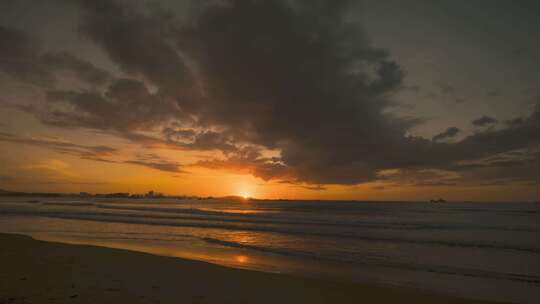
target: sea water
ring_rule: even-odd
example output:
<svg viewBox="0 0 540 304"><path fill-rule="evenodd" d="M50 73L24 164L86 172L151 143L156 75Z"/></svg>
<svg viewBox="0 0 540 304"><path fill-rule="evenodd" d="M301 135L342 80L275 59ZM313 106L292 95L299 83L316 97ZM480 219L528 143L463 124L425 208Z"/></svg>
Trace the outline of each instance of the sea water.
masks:
<svg viewBox="0 0 540 304"><path fill-rule="evenodd" d="M330 279L410 287L465 297L522 303L540 303L540 203L447 203L403 202L287 201L272 201L225 199L161 199L41 198L2 197L0 201L0 232L25 234L40 239L71 243L88 244L142 251L155 254L195 259L232 267L326 278Z"/></svg>

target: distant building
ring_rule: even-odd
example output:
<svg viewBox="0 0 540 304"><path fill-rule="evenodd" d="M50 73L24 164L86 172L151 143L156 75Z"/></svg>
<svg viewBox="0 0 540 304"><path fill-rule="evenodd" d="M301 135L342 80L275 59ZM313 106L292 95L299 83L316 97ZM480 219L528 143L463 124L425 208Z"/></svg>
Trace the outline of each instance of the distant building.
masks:
<svg viewBox="0 0 540 304"><path fill-rule="evenodd" d="M110 194L105 194L104 197L109 198L128 198L130 197L130 193L108 193Z"/></svg>
<svg viewBox="0 0 540 304"><path fill-rule="evenodd" d="M446 203L447 201L441 198L437 200L433 200L433 199L429 202L434 203Z"/></svg>
<svg viewBox="0 0 540 304"><path fill-rule="evenodd" d="M163 194L158 192L154 192L153 190L149 191L145 196L147 198L163 198L164 196Z"/></svg>

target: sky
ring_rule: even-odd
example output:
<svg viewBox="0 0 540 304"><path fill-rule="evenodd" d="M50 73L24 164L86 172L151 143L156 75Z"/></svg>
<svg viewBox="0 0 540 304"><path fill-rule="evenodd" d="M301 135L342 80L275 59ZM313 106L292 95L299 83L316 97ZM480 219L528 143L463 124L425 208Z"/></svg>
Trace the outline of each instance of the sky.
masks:
<svg viewBox="0 0 540 304"><path fill-rule="evenodd" d="M389 200L428 200L434 198L465 201L517 201L540 200L540 18L540 4L536 1L348 0L210 0L206 1L138 0L3 0L0 9L0 189L20 191L73 192L119 192L142 193L151 190L172 194L209 196L242 195L261 198Z"/></svg>

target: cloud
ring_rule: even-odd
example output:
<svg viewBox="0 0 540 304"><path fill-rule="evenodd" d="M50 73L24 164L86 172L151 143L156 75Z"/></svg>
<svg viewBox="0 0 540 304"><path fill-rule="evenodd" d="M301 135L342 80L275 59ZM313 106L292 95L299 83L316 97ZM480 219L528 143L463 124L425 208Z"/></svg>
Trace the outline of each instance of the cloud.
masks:
<svg viewBox="0 0 540 304"><path fill-rule="evenodd" d="M457 103L462 103L467 101L467 99L463 97L458 93L458 89L453 85L449 83L440 82L435 84L439 92L430 94L433 97L438 97Z"/></svg>
<svg viewBox="0 0 540 304"><path fill-rule="evenodd" d="M237 151L238 147L235 145L234 138L226 134L214 131L208 130L196 131L198 130L183 128L175 128L167 127L161 131L166 139L167 143L189 150L198 150L202 151L211 150L218 150L223 152L226 154Z"/></svg>
<svg viewBox="0 0 540 304"><path fill-rule="evenodd" d="M87 83L97 85L102 85L111 80L112 76L106 71L97 67L92 64L77 57L67 52L58 52L54 53L44 53L39 59L41 65L43 65L43 68L51 72L70 71L74 72L79 78Z"/></svg>
<svg viewBox="0 0 540 304"><path fill-rule="evenodd" d="M321 185L316 185L312 186L301 186L305 189L313 191L323 191L327 189L327 188Z"/></svg>
<svg viewBox="0 0 540 304"><path fill-rule="evenodd" d="M509 120L506 121L506 124L511 127L515 127L520 125L524 123L524 119L522 117L519 117Z"/></svg>
<svg viewBox="0 0 540 304"><path fill-rule="evenodd" d="M31 35L16 29L0 26L0 40L4 42L0 50L0 71L14 79L46 87L54 85L57 75L63 72L72 72L81 80L89 84L96 85L101 85L107 82L111 77L107 71L98 68L92 64L66 52L41 52L39 44Z"/></svg>
<svg viewBox="0 0 540 304"><path fill-rule="evenodd" d="M369 179L373 172L368 160L363 157L374 153L378 146L392 143L403 135L411 123L382 112L391 104L389 96L400 87L403 74L400 67L391 59L386 51L372 47L357 25L345 21L348 4L344 1L322 1L313 6L301 1L293 8L283 1L232 1L229 5L208 7L191 26L181 30L178 39L178 47L196 63L208 98L203 101L201 111L196 114L202 123L225 127L236 140L281 151L281 162L280 166L260 159L256 164L267 166L282 174L284 166L289 174L295 174L299 180L315 183L354 183ZM233 157L230 162L238 164L238 157ZM247 163L250 168L254 163L250 159Z"/></svg>
<svg viewBox="0 0 540 304"><path fill-rule="evenodd" d="M129 160L122 163L128 164L131 164L143 166L161 171L176 173L180 173L185 172L179 169L180 165L177 163L163 162L152 162L137 160Z"/></svg>
<svg viewBox="0 0 540 304"><path fill-rule="evenodd" d="M461 129L455 127L451 127L446 130L445 131L434 136L432 139L434 142L439 141L446 139L452 138L456 136L460 133Z"/></svg>
<svg viewBox="0 0 540 304"><path fill-rule="evenodd" d="M154 14L146 14L120 1L96 0L81 0L82 16L79 28L80 33L100 44L112 59L116 63L128 74L142 76L157 85L167 94L185 98L194 96L182 96L191 90L195 83L191 73L178 51L171 43L169 38L174 29L169 22L172 21L170 15L164 12L154 12Z"/></svg>
<svg viewBox="0 0 540 304"><path fill-rule="evenodd" d="M38 55L36 52L37 45L31 38L29 35L21 31L0 26L0 40L4 41L0 51L0 70L5 73L15 78L27 81L32 81L46 77L45 72L33 63L37 61Z"/></svg>
<svg viewBox="0 0 540 304"><path fill-rule="evenodd" d="M456 144L456 150L462 150L466 154L491 155L495 155L504 152L508 152L513 150L531 147L540 143L540 111L540 104L537 104L530 115L522 118L522 123L513 127L496 130L487 130L483 132L477 133L466 138L462 141ZM474 153L475 149L478 153Z"/></svg>
<svg viewBox="0 0 540 304"><path fill-rule="evenodd" d="M377 191L383 191L387 189L388 187L389 186L376 185L378 186L374 186L370 189Z"/></svg>
<svg viewBox="0 0 540 304"><path fill-rule="evenodd" d="M453 85L446 83L439 83L438 85L440 89L442 94L445 95L455 95L456 91L456 89Z"/></svg>
<svg viewBox="0 0 540 304"><path fill-rule="evenodd" d="M29 137L31 138L17 136L9 133L0 132L0 142L6 142L29 145L50 149L63 154L73 155L82 159L119 164L127 164L138 165L166 172L183 173L178 163L165 160L154 154L140 155L134 159L122 160L117 160L110 158L117 155L117 149L107 146L100 145L96 146L91 146L75 144L58 138L41 138ZM60 169L66 169L65 162L55 160L46 163L36 164L26 168L39 169L47 169L60 172Z"/></svg>
<svg viewBox="0 0 540 304"><path fill-rule="evenodd" d="M153 169L166 172L179 173L184 173L186 172L180 169L180 165L176 162L169 161L165 160L154 154L148 154L144 155L138 155L137 159L124 161L122 162L126 164L131 164L143 166Z"/></svg>
<svg viewBox="0 0 540 304"><path fill-rule="evenodd" d="M139 155L134 158L125 160L118 160L109 158L93 157L82 157L85 159L93 161L109 163L114 164L124 164L135 165L157 170L169 173L187 173L181 169L181 165L179 163L163 159L155 154L147 154L145 155Z"/></svg>
<svg viewBox="0 0 540 304"><path fill-rule="evenodd" d="M111 147L102 145L92 146L81 145L77 144L57 138L48 138L44 137L40 138L32 137L23 137L4 132L0 132L0 142L6 142L36 146L51 149L61 153L84 157L100 157L109 156L116 152L116 149Z"/></svg>
<svg viewBox="0 0 540 304"><path fill-rule="evenodd" d="M230 155L224 159L207 159L199 161L192 165L193 166L202 167L210 169L222 169L238 173L247 173L261 178L266 181L277 178L291 181L297 179L292 169L283 164L279 158L263 157L260 150L249 148L244 148Z"/></svg>
<svg viewBox="0 0 540 304"><path fill-rule="evenodd" d="M471 184L485 184L485 185L497 183L503 184L520 183L534 183L540 181L540 144L530 148L518 149L470 161L465 161L459 162L453 166L452 170L459 173L465 181Z"/></svg>
<svg viewBox="0 0 540 304"><path fill-rule="evenodd" d="M434 182L421 177L425 170L440 170L470 173L481 168L466 170L458 166L460 162L480 159L538 144L540 137L540 115L537 107L518 124L495 130L484 130L451 143L443 140L458 136L459 128L452 127L430 139L411 136L411 129L421 123L422 119L398 117L390 111L396 104L393 95L403 88L404 71L386 50L373 46L361 26L348 16L354 1L263 1L229 1L207 2L186 22L180 22L173 16L158 9L144 10L130 1L80 0L81 16L79 32L102 48L124 73L123 78L111 79L97 88L83 89L48 89L46 104L27 110L46 124L69 128L90 128L109 132L142 144L153 144L188 150L221 150L221 155L201 160L194 165L255 175L265 180L280 179L308 185L343 184L350 185L382 179L378 172L395 168L409 173L425 184ZM176 164L150 159L134 159L127 162L175 173ZM37 58L22 34L16 40L23 50L19 58ZM456 89L444 83L440 88L444 95L456 98ZM9 72L20 78L29 77L23 66Z"/></svg>
<svg viewBox="0 0 540 304"><path fill-rule="evenodd" d="M137 86L134 80L121 80L112 83L105 93L90 91L49 91L47 108L35 112L43 122L57 126L94 128L115 131L135 139L134 132L163 126L168 120L177 120L197 131L190 141L174 142L169 129L164 135L165 142L187 149L218 149L229 156L228 163L237 163L241 160L261 177L267 178L286 167L288 174L296 174L298 179L311 182L353 183L370 179L376 170L362 155L371 155L382 146L397 144L409 128L415 124L414 120L402 119L384 112L392 103L389 96L400 87L404 73L385 50L372 47L358 25L346 21L348 1L308 3L299 1L293 5L286 1L232 1L225 5L209 5L187 26L171 26L169 18L139 12L133 7L117 1L82 1L81 33L99 44L127 74L143 77L157 88L156 93L150 93L141 82ZM282 151L279 165L262 158L246 160L236 154L243 145Z"/></svg>
<svg viewBox="0 0 540 304"><path fill-rule="evenodd" d="M316 191L323 191L327 189L324 185L316 185L306 184L288 180L283 180L278 183L283 184L287 184L296 187L302 188L307 190Z"/></svg>
<svg viewBox="0 0 540 304"><path fill-rule="evenodd" d="M481 127L484 126L496 124L498 121L497 119L485 115L471 122L475 126Z"/></svg>
<svg viewBox="0 0 540 304"><path fill-rule="evenodd" d="M17 180L15 179L17 178L11 177L13 176L4 175L0 175L0 183L4 184L11 183Z"/></svg>
<svg viewBox="0 0 540 304"><path fill-rule="evenodd" d="M489 97L497 97L501 96L501 93L499 91L495 90L491 90L489 91L488 91L486 95Z"/></svg>
<svg viewBox="0 0 540 304"><path fill-rule="evenodd" d="M384 183L378 186L385 188L391 188L399 186L401 187L405 186L412 187L434 187L451 186L456 185L461 175L449 170L431 169L417 169L413 168L411 169L403 169L395 170L388 174L381 175L379 181Z"/></svg>
<svg viewBox="0 0 540 304"><path fill-rule="evenodd" d="M109 85L104 93L96 91L47 91L47 102L46 109L39 109L38 113L42 121L52 125L70 127L81 127L122 132L129 132L148 129L179 114L178 106L167 98L150 92L147 87L140 81L128 79L118 79Z"/></svg>
<svg viewBox="0 0 540 304"><path fill-rule="evenodd" d="M79 175L72 171L70 165L63 160L55 159L47 159L34 164L30 164L23 166L23 169L38 170L42 170L49 171L55 174L68 177L75 177Z"/></svg>

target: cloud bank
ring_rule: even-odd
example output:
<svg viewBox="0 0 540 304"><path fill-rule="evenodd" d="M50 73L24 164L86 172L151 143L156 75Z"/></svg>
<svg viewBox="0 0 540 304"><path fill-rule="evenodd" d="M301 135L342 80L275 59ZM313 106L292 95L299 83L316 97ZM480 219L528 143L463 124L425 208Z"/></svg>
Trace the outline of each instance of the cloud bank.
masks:
<svg viewBox="0 0 540 304"><path fill-rule="evenodd" d="M88 128L108 131L136 142L157 144L181 150L218 151L220 155L190 165L252 174L266 180L276 179L288 182L316 185L333 184L351 185L379 180L384 170L399 170L416 177L426 170L447 170L464 176L474 171L485 178L485 167L492 168L492 177L516 177L517 171L500 170L502 163L484 161L492 157L517 150L532 151L540 142L540 112L538 107L505 128L484 130L452 143L444 141L458 136L460 129L452 127L430 139L411 136L411 129L422 122L421 118L399 117L389 111L396 105L392 95L403 88L404 71L387 50L374 47L360 25L348 18L355 1L238 1L208 1L200 4L189 19L180 21L168 12L155 8L142 10L128 1L79 0L81 13L79 33L101 47L122 71L122 75L113 76L69 54L41 54L24 33L3 29L0 33L9 46L1 51L12 60L0 64L1 70L15 79L42 84L61 68L74 71L81 80L95 86L81 91L46 87L47 101L40 107L28 110L45 124L68 128ZM476 127L495 124L496 120L486 116L472 122ZM175 169L168 164L152 163L147 160L146 165L164 170ZM519 166L524 161L537 161L525 154L512 165ZM537 172L526 176L529 181L539 178ZM483 166L466 165L473 161L481 162ZM441 177L430 175L436 183Z"/></svg>

